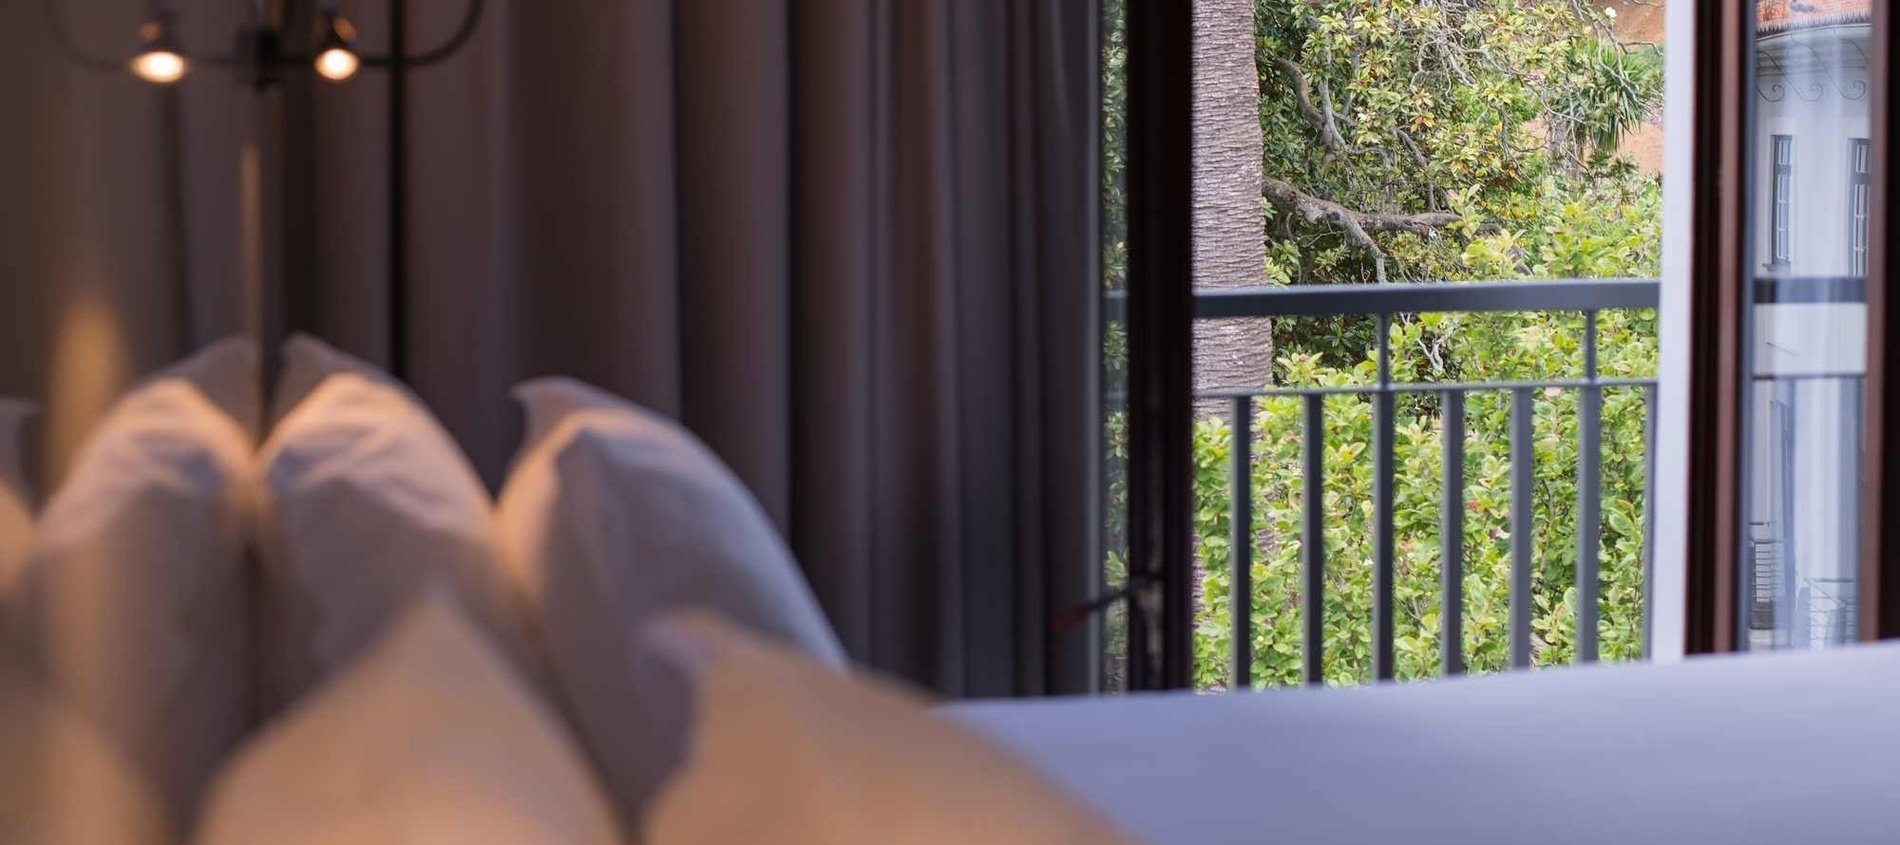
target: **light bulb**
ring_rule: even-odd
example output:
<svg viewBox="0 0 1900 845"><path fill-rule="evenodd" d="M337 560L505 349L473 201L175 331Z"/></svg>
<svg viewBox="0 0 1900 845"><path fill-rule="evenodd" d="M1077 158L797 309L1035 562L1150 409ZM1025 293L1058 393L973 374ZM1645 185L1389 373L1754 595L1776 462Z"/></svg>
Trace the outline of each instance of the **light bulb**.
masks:
<svg viewBox="0 0 1900 845"><path fill-rule="evenodd" d="M134 74L147 81L157 84L167 85L177 82L185 76L188 70L188 63L181 55L168 49L157 49L144 52L135 57L130 66Z"/></svg>
<svg viewBox="0 0 1900 845"><path fill-rule="evenodd" d="M361 67L360 58L352 48L356 33L349 21L333 9L324 13L323 32L319 52L314 61L316 73L334 82L342 82L352 77Z"/></svg>
<svg viewBox="0 0 1900 845"><path fill-rule="evenodd" d="M331 81L340 82L350 78L360 69L360 61L357 55L345 47L332 47L320 52L315 61L315 68L318 74Z"/></svg>
<svg viewBox="0 0 1900 845"><path fill-rule="evenodd" d="M151 83L167 85L177 82L185 76L189 68L188 62L178 49L172 30L170 16L162 12L141 25L139 32L143 50L130 62L130 69L134 74Z"/></svg>

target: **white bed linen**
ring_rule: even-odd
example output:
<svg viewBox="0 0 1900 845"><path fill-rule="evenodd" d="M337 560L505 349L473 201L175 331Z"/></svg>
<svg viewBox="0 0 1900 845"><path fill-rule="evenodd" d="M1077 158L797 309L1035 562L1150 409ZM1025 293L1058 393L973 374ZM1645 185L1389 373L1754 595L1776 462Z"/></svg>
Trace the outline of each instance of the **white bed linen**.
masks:
<svg viewBox="0 0 1900 845"><path fill-rule="evenodd" d="M1684 664L1574 669L1353 690L1299 690L1228 696L1163 695L951 706L946 712L1003 743L1147 842L1187 845L1398 843L1405 845L1605 844L1900 843L1900 644L1821 654L1704 659Z"/></svg>

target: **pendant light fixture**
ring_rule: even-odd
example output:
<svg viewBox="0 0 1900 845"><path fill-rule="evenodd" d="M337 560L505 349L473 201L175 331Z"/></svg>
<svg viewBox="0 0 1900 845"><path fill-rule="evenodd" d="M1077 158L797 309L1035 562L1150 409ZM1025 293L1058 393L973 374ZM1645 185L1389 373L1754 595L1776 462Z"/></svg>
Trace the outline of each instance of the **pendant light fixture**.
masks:
<svg viewBox="0 0 1900 845"><path fill-rule="evenodd" d="M354 76L361 66L361 61L353 46L355 39L355 29L341 14L332 1L323 13L323 34L314 63L315 70L321 76L333 82L343 82Z"/></svg>
<svg viewBox="0 0 1900 845"><path fill-rule="evenodd" d="M100 71L129 70L133 75L156 86L177 84L200 65L236 69L240 79L259 91L275 89L290 75L307 71L338 84L352 79L364 68L412 68L435 64L457 53L470 39L482 14L484 0L470 0L457 30L442 44L416 54L365 55L356 48L357 30L340 9L340 0L323 0L313 28L309 17L272 20L263 19L265 4L252 5L252 22L238 31L234 52L212 55L194 55L183 48L178 37L170 0L154 0L145 22L138 29L140 49L130 60L105 59L82 48L72 36L61 14L61 0L42 0L47 28L72 61Z"/></svg>
<svg viewBox="0 0 1900 845"><path fill-rule="evenodd" d="M169 10L154 9L152 16L140 28L139 32L142 49L130 62L131 71L145 81L162 85L170 85L182 79L189 72L189 63L178 48Z"/></svg>

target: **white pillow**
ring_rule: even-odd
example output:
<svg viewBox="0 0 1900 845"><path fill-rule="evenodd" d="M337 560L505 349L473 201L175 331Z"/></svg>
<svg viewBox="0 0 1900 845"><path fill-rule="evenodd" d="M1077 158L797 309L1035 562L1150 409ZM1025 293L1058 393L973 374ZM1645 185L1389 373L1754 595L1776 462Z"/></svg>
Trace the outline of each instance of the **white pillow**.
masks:
<svg viewBox="0 0 1900 845"><path fill-rule="evenodd" d="M33 845L162 845L171 841L165 814L142 777L88 721L35 688L13 667L0 659L0 843L29 843Z"/></svg>
<svg viewBox="0 0 1900 845"><path fill-rule="evenodd" d="M238 344L214 347L141 383L119 400L78 452L67 479L47 504L15 587L9 626L14 640L51 690L95 723L142 772L181 828L218 762L241 739L249 720L245 539L249 510L246 493L254 444L237 422L207 398L205 373L240 372L251 348Z"/></svg>
<svg viewBox="0 0 1900 845"><path fill-rule="evenodd" d="M637 819L660 782L679 763L691 704L682 677L638 642L637 631L659 613L682 608L716 608L738 623L801 649L826 665L843 666L844 656L789 552L764 512L740 482L703 444L679 426L655 414L569 379L539 379L516 387L515 394L525 407L530 435L501 495L498 514L505 549L529 597L558 690L627 819Z"/></svg>
<svg viewBox="0 0 1900 845"><path fill-rule="evenodd" d="M192 381L212 404L231 418L246 434L248 440L254 445L259 437L263 411L261 358L257 341L245 336L233 336L208 345L195 354L161 372L157 377L177 377Z"/></svg>
<svg viewBox="0 0 1900 845"><path fill-rule="evenodd" d="M0 597L10 593L34 532L34 510L32 489L26 477L21 452L21 430L36 412L37 406L24 400L0 398ZM0 602L0 621L5 619L5 604Z"/></svg>
<svg viewBox="0 0 1900 845"><path fill-rule="evenodd" d="M619 840L612 810L558 718L445 596L432 593L405 612L382 639L328 685L245 747L221 776L205 808L197 840L204 845L356 845L363 842L384 845L543 845L613 845Z"/></svg>
<svg viewBox="0 0 1900 845"><path fill-rule="evenodd" d="M387 373L369 362L343 352L309 335L295 332L282 345L283 361L274 390L271 419L278 422L291 413L329 376L343 372L354 373L385 384L399 386L399 382Z"/></svg>
<svg viewBox="0 0 1900 845"><path fill-rule="evenodd" d="M696 702L690 759L658 800L645 834L648 845L720 845L766 841L779 845L865 845L894 842L910 845L1120 845L1131 840L1004 752L957 725L928 711L928 703L902 688L865 677L848 677L790 650L763 642L708 614L692 613L666 618L648 630L652 645L691 676Z"/></svg>
<svg viewBox="0 0 1900 845"><path fill-rule="evenodd" d="M344 665L429 584L449 587L527 667L520 603L500 566L490 497L458 447L417 398L394 381L313 340L302 338L287 346L286 384L295 389L293 377L316 385L281 420L259 454L261 492L257 536L260 567L259 623L264 663L266 713L281 709Z"/></svg>

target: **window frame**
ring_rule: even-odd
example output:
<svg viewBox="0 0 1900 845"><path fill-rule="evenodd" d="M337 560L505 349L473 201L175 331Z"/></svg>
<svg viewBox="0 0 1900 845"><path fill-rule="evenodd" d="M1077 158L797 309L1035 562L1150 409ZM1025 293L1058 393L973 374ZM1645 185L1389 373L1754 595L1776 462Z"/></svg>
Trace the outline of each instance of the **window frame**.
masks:
<svg viewBox="0 0 1900 845"><path fill-rule="evenodd" d="M1755 285L1740 269L1750 266L1751 179L1733 176L1753 172L1753 51L1755 4L1696 4L1693 201L1690 272L1688 450L1685 581L1685 651L1690 654L1735 651L1737 646L1747 523L1743 510L1749 430L1747 329ZM1870 104L1867 307L1869 344L1861 425L1863 444L1858 621L1861 640L1900 637L1900 492L1889 493L1900 480L1900 450L1887 447L1884 420L1900 418L1900 343L1888 342L1888 326L1900 324L1900 297L1891 296L1896 265L1888 247L1899 234L1887 209L1894 191L1896 156L1890 132L1895 86L1882 68L1892 68L1892 13L1886 5L1873 3L1870 60Z"/></svg>
<svg viewBox="0 0 1900 845"><path fill-rule="evenodd" d="M1194 672L1191 633L1194 568L1192 558L1192 289L1184 280L1193 278L1192 231L1192 159L1193 45L1192 4L1178 0L1127 0L1126 125L1128 429L1128 664L1127 681L1129 690L1186 689Z"/></svg>
<svg viewBox="0 0 1900 845"><path fill-rule="evenodd" d="M1869 346L1864 420L1863 525L1860 574L1860 635L1863 640L1900 638L1900 490L1900 454L1883 435L1888 420L1900 420L1900 351L1900 344L1890 337L1892 328L1900 327L1900 296L1894 296L1900 267L1890 247L1900 235L1896 214L1890 214L1900 172L1900 150L1896 150L1893 117L1896 94L1900 92L1890 72L1895 63L1891 4L1874 4L1870 49L1871 104L1868 284L1867 303Z"/></svg>
<svg viewBox="0 0 1900 845"><path fill-rule="evenodd" d="M1770 260L1768 267L1771 271L1786 272L1792 268L1794 143L1794 136L1790 134L1771 135L1773 163L1770 201L1771 205L1769 241L1770 245Z"/></svg>

